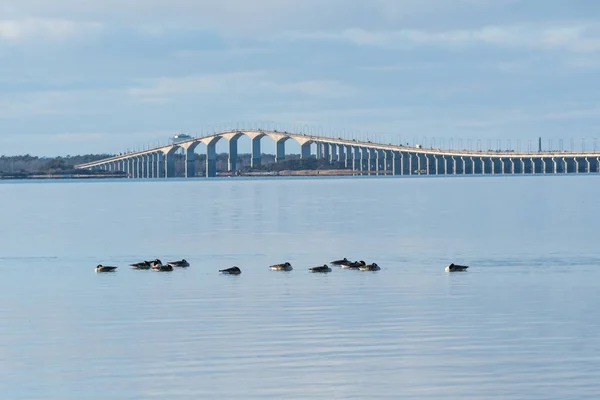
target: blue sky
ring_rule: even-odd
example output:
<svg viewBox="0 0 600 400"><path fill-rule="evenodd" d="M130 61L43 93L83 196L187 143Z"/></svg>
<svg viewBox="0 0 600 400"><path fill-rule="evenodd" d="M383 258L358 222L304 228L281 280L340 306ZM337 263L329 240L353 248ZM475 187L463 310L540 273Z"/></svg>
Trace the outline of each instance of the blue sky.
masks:
<svg viewBox="0 0 600 400"><path fill-rule="evenodd" d="M572 138L579 148L584 137L589 150L593 139L600 136L600 2L592 0L251 0L167 0L109 0L85 2L76 0L8 0L0 2L0 154L61 155L83 153L117 152L163 142L179 131L195 134L244 124L291 130L300 126L341 136L350 134L396 142L454 141L499 140L526 143L539 137L563 141L567 149Z"/></svg>

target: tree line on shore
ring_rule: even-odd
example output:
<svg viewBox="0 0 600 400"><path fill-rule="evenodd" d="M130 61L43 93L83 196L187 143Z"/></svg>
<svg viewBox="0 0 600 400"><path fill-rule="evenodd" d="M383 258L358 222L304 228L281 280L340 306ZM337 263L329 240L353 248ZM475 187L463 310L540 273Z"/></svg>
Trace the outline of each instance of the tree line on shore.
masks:
<svg viewBox="0 0 600 400"><path fill-rule="evenodd" d="M97 173L110 174L106 171L93 171L76 169L75 165L106 159L114 155L108 154L100 154L72 155L53 157L40 157L27 154L16 156L0 156L0 176L56 175L77 174L93 174ZM275 163L275 156L271 154L262 154L260 166L251 167L251 154L239 154L237 161L237 170L241 172L275 172L291 170L345 169L344 164L316 158L303 159L297 154L288 154L285 159ZM228 171L229 158L227 153L217 154L217 171L221 172ZM206 168L206 155L197 153L195 160L197 175L202 175ZM181 154L175 154L175 171L177 175L182 174L185 167L185 157ZM116 171L116 175L122 174Z"/></svg>

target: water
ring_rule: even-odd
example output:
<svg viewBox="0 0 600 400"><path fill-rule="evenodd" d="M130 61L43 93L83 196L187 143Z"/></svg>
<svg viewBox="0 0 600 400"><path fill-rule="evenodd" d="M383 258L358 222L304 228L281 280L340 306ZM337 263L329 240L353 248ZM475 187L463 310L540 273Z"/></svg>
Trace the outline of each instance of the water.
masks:
<svg viewBox="0 0 600 400"><path fill-rule="evenodd" d="M238 399L507 399L597 399L600 391L600 323L596 313L600 303L597 233L600 225L598 176L445 178L241 179L138 182L127 181L9 182L0 183L0 269L0 399L186 399L209 398ZM306 269L343 256L378 263L383 269L377 273L337 269L329 274L310 274ZM128 263L158 257L163 261L186 258L193 266L170 273L130 270ZM450 262L470 264L469 272L449 274L443 268ZM295 269L289 273L269 271L268 264L290 261ZM217 270L235 265L243 268L240 276L218 275ZM95 274L97 263L120 266L116 273Z"/></svg>

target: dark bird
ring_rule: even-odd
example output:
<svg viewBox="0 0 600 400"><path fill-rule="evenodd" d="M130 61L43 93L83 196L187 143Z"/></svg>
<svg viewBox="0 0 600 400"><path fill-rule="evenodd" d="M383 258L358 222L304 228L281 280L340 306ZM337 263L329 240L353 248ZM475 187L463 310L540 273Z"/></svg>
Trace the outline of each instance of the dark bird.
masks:
<svg viewBox="0 0 600 400"><path fill-rule="evenodd" d="M188 267L191 265L184 259L180 260L182 261L178 261L168 262L167 264L173 267Z"/></svg>
<svg viewBox="0 0 600 400"><path fill-rule="evenodd" d="M152 265L152 261L145 261L141 262L130 264L131 267L135 269L139 269L144 270L150 269Z"/></svg>
<svg viewBox="0 0 600 400"><path fill-rule="evenodd" d="M380 270L380 267L375 263L373 263L371 264L359 266L359 270L364 271L376 271Z"/></svg>
<svg viewBox="0 0 600 400"><path fill-rule="evenodd" d="M340 265L351 262L346 258L344 256L344 258L340 260L336 260L331 262L332 265Z"/></svg>
<svg viewBox="0 0 600 400"><path fill-rule="evenodd" d="M218 271L222 273L225 274L237 275L241 274L241 269L236 266L233 267L221 270Z"/></svg>
<svg viewBox="0 0 600 400"><path fill-rule="evenodd" d="M118 268L115 266L104 266L100 264L95 268L95 272L112 272L116 270Z"/></svg>
<svg viewBox="0 0 600 400"><path fill-rule="evenodd" d="M450 272L465 271L469 266L462 265L458 265L453 263L448 266L445 269L446 272Z"/></svg>
<svg viewBox="0 0 600 400"><path fill-rule="evenodd" d="M292 266L289 262L285 262L285 263L273 265L271 266L270 267L271 270L280 271L290 271L294 268Z"/></svg>
<svg viewBox="0 0 600 400"><path fill-rule="evenodd" d="M363 260L359 261L358 261L341 264L341 268L346 269L358 269L362 266L364 266L366 265L365 261L361 261Z"/></svg>
<svg viewBox="0 0 600 400"><path fill-rule="evenodd" d="M329 265L324 264L323 266L319 266L310 268L309 269L310 272L321 273L325 273L330 272L332 271L330 267L327 266Z"/></svg>

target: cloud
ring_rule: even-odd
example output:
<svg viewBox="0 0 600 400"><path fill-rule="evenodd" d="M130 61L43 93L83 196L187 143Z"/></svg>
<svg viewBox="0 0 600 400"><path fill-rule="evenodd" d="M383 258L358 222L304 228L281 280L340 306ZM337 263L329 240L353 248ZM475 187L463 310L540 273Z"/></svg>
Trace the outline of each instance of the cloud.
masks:
<svg viewBox="0 0 600 400"><path fill-rule="evenodd" d="M142 102L161 103L167 103L179 97L191 95L203 96L226 97L232 99L239 96L249 96L256 98L267 95L280 94L295 94L318 98L332 98L348 96L355 92L352 88L337 81L319 80L307 80L292 82L278 82L269 77L269 73L265 71L252 71L248 72L241 72L214 74L203 74L178 77L163 77L144 81L145 84L127 89L127 93L132 97Z"/></svg>
<svg viewBox="0 0 600 400"><path fill-rule="evenodd" d="M99 31L103 29L103 25L99 23L87 22L78 22L66 20L54 19L46 19L28 18L19 20L0 20L0 44L3 42L19 42L33 40L39 41L58 40L63 40L72 37Z"/></svg>
<svg viewBox="0 0 600 400"><path fill-rule="evenodd" d="M584 53L600 51L600 23L583 23L560 26L522 25L512 26L488 26L476 29L440 31L432 31L408 29L404 30L376 31L361 29L347 29L340 32L331 32L327 31L311 33L299 32L287 32L284 38L291 41L309 40L318 41L332 41L345 42L357 45L378 47L388 49L409 49L421 46L437 46L451 48L462 48L475 45L490 45L502 47L544 50L560 50Z"/></svg>

